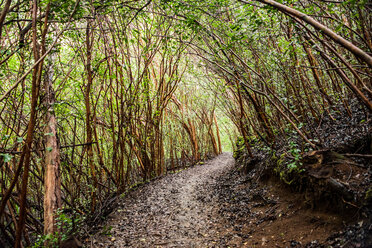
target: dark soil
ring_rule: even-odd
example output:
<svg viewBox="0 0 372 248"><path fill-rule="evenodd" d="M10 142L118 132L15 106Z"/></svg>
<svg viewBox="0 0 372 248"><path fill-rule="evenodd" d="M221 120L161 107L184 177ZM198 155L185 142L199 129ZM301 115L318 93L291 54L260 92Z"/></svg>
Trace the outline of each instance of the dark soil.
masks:
<svg viewBox="0 0 372 248"><path fill-rule="evenodd" d="M313 201L312 196L297 192L274 177L260 179L254 174L259 172L253 171L248 175L244 175L236 170L233 170L219 178L215 192L219 198L220 206L219 214L225 218L233 228L227 231L242 237L244 246L236 247L370 247L371 241L368 236L372 229L369 220L358 211L340 212L333 211L329 208L313 208L309 202Z"/></svg>
<svg viewBox="0 0 372 248"><path fill-rule="evenodd" d="M358 211L345 213L336 213L326 208L322 209L312 208L305 194L295 192L274 177L269 178L262 175L259 171L253 170L247 175L238 171L231 154L225 153L203 165L197 165L192 168L162 178L141 186L136 190L129 193L119 202L119 208L109 216L107 221L102 225L100 231L85 241L86 245L92 247L274 247L368 247L368 234L371 230L369 223Z"/></svg>

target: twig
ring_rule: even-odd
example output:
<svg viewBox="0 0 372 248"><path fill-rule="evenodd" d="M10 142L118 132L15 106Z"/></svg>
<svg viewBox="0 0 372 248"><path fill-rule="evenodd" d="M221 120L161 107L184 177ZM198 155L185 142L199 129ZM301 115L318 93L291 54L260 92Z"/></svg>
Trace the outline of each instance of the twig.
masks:
<svg viewBox="0 0 372 248"><path fill-rule="evenodd" d="M355 157L368 158L372 158L372 155L370 154L341 154L341 155L349 157Z"/></svg>
<svg viewBox="0 0 372 248"><path fill-rule="evenodd" d="M352 203L345 200L344 199L342 196L342 201L347 204L359 209L359 208L361 208L356 205Z"/></svg>
<svg viewBox="0 0 372 248"><path fill-rule="evenodd" d="M90 142L88 143L76 144L70 145L60 146L60 149L75 147L90 145L98 143L96 142ZM0 148L0 152L2 153L15 154L20 154L23 152L21 151L15 151L3 149ZM34 152L45 151L45 149L41 149L37 150L31 150L31 152Z"/></svg>

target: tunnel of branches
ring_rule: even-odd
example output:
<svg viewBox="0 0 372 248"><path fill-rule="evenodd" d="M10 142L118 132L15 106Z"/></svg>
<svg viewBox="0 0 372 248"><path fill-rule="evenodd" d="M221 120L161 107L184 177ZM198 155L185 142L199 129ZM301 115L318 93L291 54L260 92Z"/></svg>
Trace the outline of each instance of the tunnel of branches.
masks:
<svg viewBox="0 0 372 248"><path fill-rule="evenodd" d="M315 130L326 120L348 126L356 116L360 124L368 125L371 111L372 21L370 1L342 1L316 0L281 1L265 0L214 0L204 1L182 0L114 1L1 0L0 6L0 246L13 245L20 247L32 245L38 235L54 233L56 229L55 213L72 216L78 221L102 214L112 198L139 183L147 181L218 155L224 151L245 151L248 158L254 161L256 145L268 152L280 149L284 143L290 144L290 164L278 170L285 172L298 167L300 155L332 146L332 139L321 138Z"/></svg>

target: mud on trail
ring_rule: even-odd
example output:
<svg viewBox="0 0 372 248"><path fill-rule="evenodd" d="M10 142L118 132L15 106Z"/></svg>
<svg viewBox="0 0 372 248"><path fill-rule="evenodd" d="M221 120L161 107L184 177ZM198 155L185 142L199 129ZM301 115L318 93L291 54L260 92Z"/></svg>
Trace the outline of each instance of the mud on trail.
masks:
<svg viewBox="0 0 372 248"><path fill-rule="evenodd" d="M322 247L316 245L325 241L328 236L342 229L343 220L341 216L313 211L303 207L301 197L295 194L292 195L274 184L262 185L251 182L249 178L242 176L235 170L234 161L231 153L224 153L202 165L198 165L178 173L153 181L134 190L121 199L118 208L108 218L99 231L86 242L87 247L304 247Z"/></svg>

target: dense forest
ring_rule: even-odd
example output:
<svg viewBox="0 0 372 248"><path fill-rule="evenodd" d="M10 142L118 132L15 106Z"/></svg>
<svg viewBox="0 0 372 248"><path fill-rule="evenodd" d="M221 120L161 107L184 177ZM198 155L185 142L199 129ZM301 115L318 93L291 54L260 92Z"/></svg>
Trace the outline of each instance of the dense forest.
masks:
<svg viewBox="0 0 372 248"><path fill-rule="evenodd" d="M372 3L365 0L277 0L211 0L207 1L179 0L114 1L0 0L0 247L56 246L73 235L81 235L81 227L95 222L110 211L111 200L137 185L196 164L230 150L246 172L255 166L276 175L284 184L313 187L320 183L309 178L328 179L329 190L334 189L340 204L362 205L371 200L370 169L372 154L371 116L372 108ZM361 172L355 190L352 183L343 183L334 176L331 181L316 168L328 164L342 164ZM311 163L312 169L304 168Z"/></svg>

